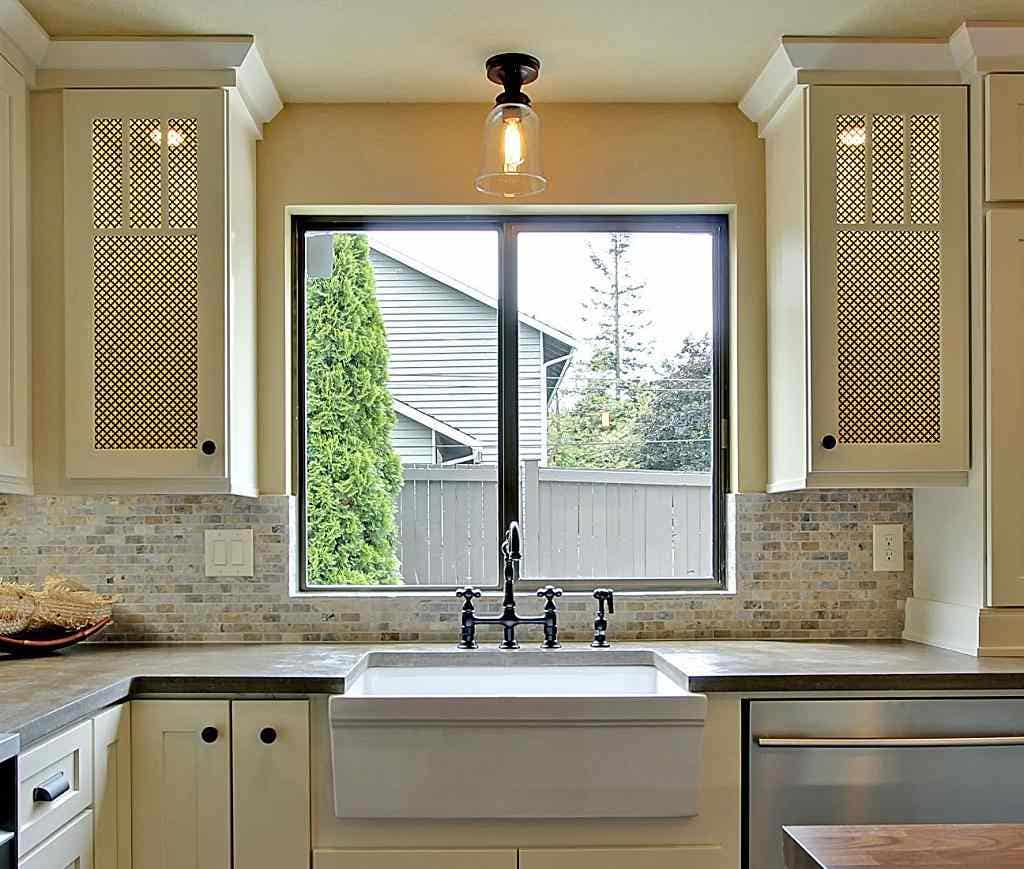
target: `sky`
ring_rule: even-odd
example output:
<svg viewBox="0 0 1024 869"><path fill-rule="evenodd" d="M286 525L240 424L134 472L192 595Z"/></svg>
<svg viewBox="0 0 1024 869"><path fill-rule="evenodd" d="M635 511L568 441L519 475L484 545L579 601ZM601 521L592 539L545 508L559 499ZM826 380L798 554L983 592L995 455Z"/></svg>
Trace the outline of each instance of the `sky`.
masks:
<svg viewBox="0 0 1024 869"><path fill-rule="evenodd" d="M712 327L712 244L711 235L670 233L633 233L630 254L632 281L647 284L641 293L650 324L645 336L652 342L652 360L655 364L673 355L684 336L708 334ZM607 243L606 233L528 232L519 235L519 285L520 310L575 337L583 350L594 329L582 319L582 304L588 297L597 276L589 258L588 240L598 248ZM376 239L433 268L496 297L497 293L498 235L491 231L401 231L370 233L371 242Z"/></svg>

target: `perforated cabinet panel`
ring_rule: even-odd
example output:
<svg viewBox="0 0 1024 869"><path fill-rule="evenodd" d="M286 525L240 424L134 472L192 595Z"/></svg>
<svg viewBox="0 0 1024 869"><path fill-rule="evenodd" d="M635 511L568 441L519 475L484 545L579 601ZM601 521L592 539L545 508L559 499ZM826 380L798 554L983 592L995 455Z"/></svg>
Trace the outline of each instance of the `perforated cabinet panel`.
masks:
<svg viewBox="0 0 1024 869"><path fill-rule="evenodd" d="M93 226L98 229L117 229L122 225L123 127L121 118L99 118L93 120L91 142L92 166L92 200Z"/></svg>
<svg viewBox="0 0 1024 869"><path fill-rule="evenodd" d="M198 291L197 240L194 235L166 236L97 236L94 243L95 448L107 450L194 450L198 442Z"/></svg>
<svg viewBox="0 0 1024 869"><path fill-rule="evenodd" d="M941 436L941 357L942 353L940 239L939 232L889 231L840 231L837 235L837 278L838 440L843 443L939 443Z"/></svg>
<svg viewBox="0 0 1024 869"><path fill-rule="evenodd" d="M196 118L171 118L167 123L168 153L168 226L173 229L188 229L196 227L198 218L198 124Z"/></svg>
<svg viewBox="0 0 1024 869"><path fill-rule="evenodd" d="M836 136L836 174L835 221L840 224L858 224L864 222L866 210L866 165L864 143L866 139L866 120L864 115L840 115L835 118Z"/></svg>
<svg viewBox="0 0 1024 869"><path fill-rule="evenodd" d="M938 224L941 219L941 121L937 115L913 115L910 119L909 171L910 179L911 224Z"/></svg>
<svg viewBox="0 0 1024 869"><path fill-rule="evenodd" d="M162 125L160 119L154 118L143 119L133 118L128 121L129 133L129 174L130 228L159 228L162 224Z"/></svg>

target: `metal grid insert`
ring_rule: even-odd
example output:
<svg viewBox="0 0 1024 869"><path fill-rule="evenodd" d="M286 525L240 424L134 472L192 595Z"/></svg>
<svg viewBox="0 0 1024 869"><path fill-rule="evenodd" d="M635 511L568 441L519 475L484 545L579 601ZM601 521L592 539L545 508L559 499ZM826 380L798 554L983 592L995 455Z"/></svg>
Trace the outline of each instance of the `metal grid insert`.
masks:
<svg viewBox="0 0 1024 869"><path fill-rule="evenodd" d="M198 238L192 235L96 236L94 242L94 448L109 450L195 450L198 439Z"/></svg>
<svg viewBox="0 0 1024 869"><path fill-rule="evenodd" d="M942 337L940 232L934 231L837 231L836 303L838 406L838 441L859 444L892 444L937 443L941 441L941 357Z"/></svg>
<svg viewBox="0 0 1024 869"><path fill-rule="evenodd" d="M159 228L162 224L162 141L163 133L161 120L154 118L142 119L134 118L129 120L129 174L130 226L136 229Z"/></svg>
<svg viewBox="0 0 1024 869"><path fill-rule="evenodd" d="M872 221L877 224L902 224L905 219L905 123L903 115L874 115L871 121Z"/></svg>
<svg viewBox="0 0 1024 869"><path fill-rule="evenodd" d="M121 118L97 118L92 121L91 144L91 159L93 224L95 229L116 229L122 225L123 133Z"/></svg>
<svg viewBox="0 0 1024 869"><path fill-rule="evenodd" d="M865 172L866 122L865 115L838 115L836 119L836 222L842 224L859 224L865 221L866 203Z"/></svg>
<svg viewBox="0 0 1024 869"><path fill-rule="evenodd" d="M167 126L168 161L168 227L178 229L196 228L198 221L198 123L196 118L169 118Z"/></svg>
<svg viewBox="0 0 1024 869"><path fill-rule="evenodd" d="M917 224L938 224L941 219L941 120L938 115L912 115L910 119L909 154L910 200L911 222Z"/></svg>

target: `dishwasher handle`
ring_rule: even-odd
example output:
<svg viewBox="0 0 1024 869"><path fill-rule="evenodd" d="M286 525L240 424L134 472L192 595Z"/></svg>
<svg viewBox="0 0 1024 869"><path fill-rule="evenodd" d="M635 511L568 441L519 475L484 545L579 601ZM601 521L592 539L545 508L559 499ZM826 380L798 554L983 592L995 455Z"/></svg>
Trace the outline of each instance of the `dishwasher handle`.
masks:
<svg viewBox="0 0 1024 869"><path fill-rule="evenodd" d="M930 737L779 737L757 736L753 739L758 746L768 748L899 748L940 747L944 748L967 747L1024 746L1024 735L996 736Z"/></svg>

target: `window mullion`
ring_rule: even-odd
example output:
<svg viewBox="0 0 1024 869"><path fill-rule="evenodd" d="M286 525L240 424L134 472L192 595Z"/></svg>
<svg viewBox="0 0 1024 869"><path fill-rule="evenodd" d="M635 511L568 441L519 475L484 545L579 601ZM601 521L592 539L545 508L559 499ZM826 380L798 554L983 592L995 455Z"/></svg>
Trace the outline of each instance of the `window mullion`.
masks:
<svg viewBox="0 0 1024 869"><path fill-rule="evenodd" d="M498 459L499 553L501 539L510 522L519 520L519 388L518 299L517 268L518 226L506 223L500 228L499 267L498 343Z"/></svg>

